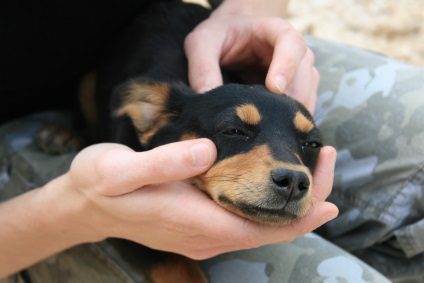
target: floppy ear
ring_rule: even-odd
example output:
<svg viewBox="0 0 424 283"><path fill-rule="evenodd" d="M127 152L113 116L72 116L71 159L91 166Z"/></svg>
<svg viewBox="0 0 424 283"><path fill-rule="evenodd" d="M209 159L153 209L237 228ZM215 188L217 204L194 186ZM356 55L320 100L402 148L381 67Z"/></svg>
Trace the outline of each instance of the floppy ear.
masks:
<svg viewBox="0 0 424 283"><path fill-rule="evenodd" d="M178 115L179 109L172 109L169 102L172 96L172 108L176 108L180 103L175 104L175 101L180 99L185 94L180 91L181 86L172 86L168 83L131 80L119 86L114 95L117 102L114 113L114 117L121 117L126 116L130 118L137 131L139 139L142 145L146 146L150 139L160 128L169 123L169 119L173 116ZM193 92L190 88L185 87L183 92Z"/></svg>

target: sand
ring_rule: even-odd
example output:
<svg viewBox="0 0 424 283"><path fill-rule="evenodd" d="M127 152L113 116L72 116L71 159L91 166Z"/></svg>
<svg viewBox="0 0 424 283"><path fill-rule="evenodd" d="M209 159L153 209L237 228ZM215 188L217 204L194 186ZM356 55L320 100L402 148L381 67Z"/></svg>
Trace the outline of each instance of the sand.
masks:
<svg viewBox="0 0 424 283"><path fill-rule="evenodd" d="M294 0L290 2L288 18L292 25L302 32L333 41L345 43L379 52L396 59L416 65L424 67L424 0L322 0L318 1L302 0Z"/></svg>

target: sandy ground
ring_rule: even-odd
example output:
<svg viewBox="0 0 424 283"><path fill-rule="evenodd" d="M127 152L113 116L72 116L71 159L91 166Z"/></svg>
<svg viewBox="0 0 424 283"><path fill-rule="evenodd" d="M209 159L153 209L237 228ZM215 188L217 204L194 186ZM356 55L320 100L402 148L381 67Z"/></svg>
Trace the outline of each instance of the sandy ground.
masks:
<svg viewBox="0 0 424 283"><path fill-rule="evenodd" d="M424 0L321 0L317 1L303 0L292 0L289 6L289 20L298 30L322 38L345 43L383 53L398 60L424 67Z"/></svg>
<svg viewBox="0 0 424 283"><path fill-rule="evenodd" d="M296 29L304 33L313 35L321 38L343 43L375 51L404 62L424 67L424 0L321 0L317 1L305 0L291 0L289 4L288 19ZM208 0L184 0L184 1L204 4Z"/></svg>

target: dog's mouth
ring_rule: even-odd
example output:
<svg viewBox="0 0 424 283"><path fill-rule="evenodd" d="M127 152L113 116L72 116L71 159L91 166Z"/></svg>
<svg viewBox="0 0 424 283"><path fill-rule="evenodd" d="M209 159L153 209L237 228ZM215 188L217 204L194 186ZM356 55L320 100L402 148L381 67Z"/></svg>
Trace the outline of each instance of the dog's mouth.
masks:
<svg viewBox="0 0 424 283"><path fill-rule="evenodd" d="M207 193L217 203L231 212L255 222L278 225L287 224L298 218L303 217L310 208L312 191L312 175L308 167L302 164L295 164L274 160L267 146L259 146L246 153L224 159L215 164L205 173L191 179L190 183Z"/></svg>
<svg viewBox="0 0 424 283"><path fill-rule="evenodd" d="M242 199L240 200L235 199L235 200L229 198L224 195L220 195L215 200L216 202L230 211L236 214L253 221L265 224L282 225L287 224L298 218L302 217L306 214L310 207L310 198L306 196L300 200L292 200L290 199L277 201L273 200L255 200L255 204Z"/></svg>

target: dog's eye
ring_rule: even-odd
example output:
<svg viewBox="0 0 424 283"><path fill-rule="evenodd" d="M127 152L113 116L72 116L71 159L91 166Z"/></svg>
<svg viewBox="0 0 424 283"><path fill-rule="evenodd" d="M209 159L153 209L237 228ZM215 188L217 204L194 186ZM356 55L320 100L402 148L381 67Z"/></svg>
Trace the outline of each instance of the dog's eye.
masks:
<svg viewBox="0 0 424 283"><path fill-rule="evenodd" d="M242 131L238 129L228 129L221 132L225 135L232 136L246 136L246 134Z"/></svg>
<svg viewBox="0 0 424 283"><path fill-rule="evenodd" d="M307 142L303 144L303 148L307 147L310 148L321 148L322 146L322 144L321 143L316 141L311 141L313 142Z"/></svg>

